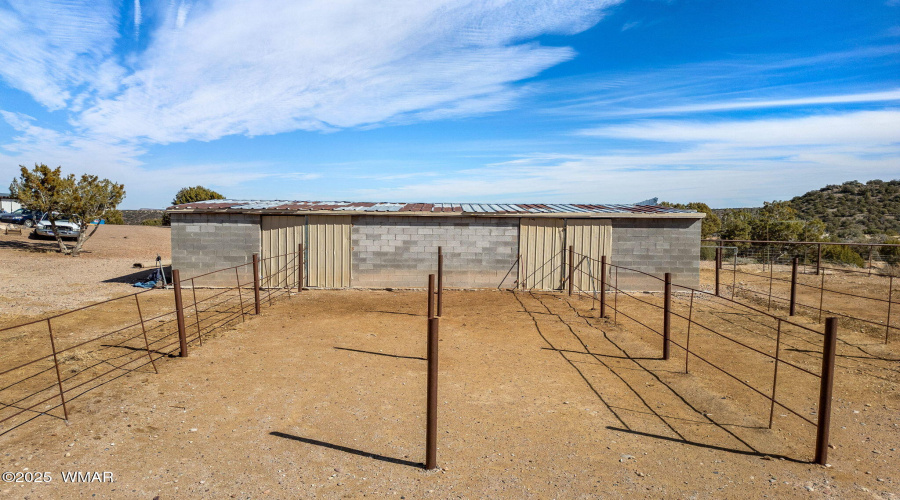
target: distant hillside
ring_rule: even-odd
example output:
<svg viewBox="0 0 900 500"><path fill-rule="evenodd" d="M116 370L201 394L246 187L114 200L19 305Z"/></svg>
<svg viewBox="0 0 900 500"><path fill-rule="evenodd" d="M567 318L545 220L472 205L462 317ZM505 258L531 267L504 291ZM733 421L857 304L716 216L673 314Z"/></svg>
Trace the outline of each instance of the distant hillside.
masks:
<svg viewBox="0 0 900 500"><path fill-rule="evenodd" d="M861 238L865 235L900 234L900 180L885 181L873 180L864 184L857 181L851 181L838 185L830 185L791 199L790 204L802 218L816 218L825 223L827 232L843 240Z"/></svg>
<svg viewBox="0 0 900 500"><path fill-rule="evenodd" d="M141 209L139 210L121 210L125 224L128 225L141 225L144 221L152 219L161 219L165 213L165 210L151 209Z"/></svg>

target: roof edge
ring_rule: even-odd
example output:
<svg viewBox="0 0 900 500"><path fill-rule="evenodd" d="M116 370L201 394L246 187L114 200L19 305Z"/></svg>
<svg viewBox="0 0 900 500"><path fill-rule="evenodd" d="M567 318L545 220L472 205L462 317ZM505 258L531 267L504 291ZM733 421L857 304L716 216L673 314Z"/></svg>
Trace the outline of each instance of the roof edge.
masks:
<svg viewBox="0 0 900 500"><path fill-rule="evenodd" d="M676 218L703 219L707 215L701 212L671 212L649 213L611 212L605 213L595 212L591 213L577 212L527 213L528 212L502 213L490 212L486 213L474 212L430 212L400 211L385 212L344 210L340 211L328 210L288 210L266 209L178 209L171 207L165 210L168 214L205 214L290 215L302 216L307 215L358 216L413 217L458 217L501 218L586 218L601 219L624 218Z"/></svg>

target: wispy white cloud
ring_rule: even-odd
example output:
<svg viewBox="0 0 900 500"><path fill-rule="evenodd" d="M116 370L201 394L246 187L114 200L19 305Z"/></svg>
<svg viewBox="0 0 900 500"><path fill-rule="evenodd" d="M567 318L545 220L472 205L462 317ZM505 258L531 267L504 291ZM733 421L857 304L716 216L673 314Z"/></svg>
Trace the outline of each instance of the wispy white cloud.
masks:
<svg viewBox="0 0 900 500"><path fill-rule="evenodd" d="M134 34L135 38L138 38L140 33L140 28L142 21L142 13L140 0L134 0L133 11L134 9L133 23L134 21Z"/></svg>
<svg viewBox="0 0 900 500"><path fill-rule="evenodd" d="M214 139L231 134L261 135L296 130L324 130L411 119L420 120L481 113L508 108L520 91L511 84L575 56L571 49L521 42L542 33L574 33L589 27L600 19L604 7L618 0L583 2L574 0L473 2L466 0L419 2L318 1L301 4L285 0L269 0L251 3L221 0L198 6L179 3L174 28L161 26L139 62L137 71L123 80L125 88L117 97L100 100L74 120L80 128L89 132L123 140L143 140L159 143Z"/></svg>
<svg viewBox="0 0 900 500"><path fill-rule="evenodd" d="M116 39L119 15L115 3L110 0L53 0L42 2L23 0L10 0L0 8L0 76L10 86L28 93L38 102L52 110L64 109L71 98L73 88L93 81L96 71L111 53Z"/></svg>
<svg viewBox="0 0 900 500"><path fill-rule="evenodd" d="M729 59L654 68L650 70L624 73L599 73L558 79L552 82L543 82L545 92L556 96L541 105L541 114L598 119L631 115L682 114L768 108L852 104L895 101L898 90L894 80L888 86L869 83L860 91L859 84L848 84L855 76L855 67L891 71L900 52L900 44L886 44L801 57L767 54L736 56Z"/></svg>
<svg viewBox="0 0 900 500"><path fill-rule="evenodd" d="M884 111L865 111L834 115L818 115L796 118L780 118L702 122L678 120L662 121L650 121L582 130L581 135L680 143L721 143L745 147L793 145L842 145L846 146L894 144L900 142L900 111L888 110Z"/></svg>
<svg viewBox="0 0 900 500"><path fill-rule="evenodd" d="M632 202L654 196L673 201L704 201L714 206L753 205L776 198L788 198L827 183L837 183L852 179L897 178L897 160L900 156L900 111L881 111L815 116L799 119L779 119L721 122L714 124L688 122L640 123L597 130L593 134L631 139L669 142L671 146L613 151L599 155L529 154L512 160L447 174L426 182L411 183L396 188L359 190L358 196L404 199L522 202L535 201Z"/></svg>
<svg viewBox="0 0 900 500"><path fill-rule="evenodd" d="M850 104L888 102L900 101L900 89L876 92L801 97L797 98L759 100L753 99L747 99L675 106L630 109L611 112L608 116L647 115L678 114L717 111L728 111L790 107L809 106L827 104Z"/></svg>

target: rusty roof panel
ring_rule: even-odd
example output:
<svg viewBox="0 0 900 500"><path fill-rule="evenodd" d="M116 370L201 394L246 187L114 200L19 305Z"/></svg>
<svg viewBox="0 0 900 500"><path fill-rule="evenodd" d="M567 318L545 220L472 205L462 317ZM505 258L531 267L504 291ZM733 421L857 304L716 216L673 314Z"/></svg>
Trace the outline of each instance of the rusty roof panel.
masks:
<svg viewBox="0 0 900 500"><path fill-rule="evenodd" d="M659 214L695 213L696 211L651 205L597 204L541 204L469 203L415 203L324 201L256 200L210 200L169 207L174 210L217 211L221 210L296 211L368 212L372 213L387 212L499 214L604 214L608 213Z"/></svg>

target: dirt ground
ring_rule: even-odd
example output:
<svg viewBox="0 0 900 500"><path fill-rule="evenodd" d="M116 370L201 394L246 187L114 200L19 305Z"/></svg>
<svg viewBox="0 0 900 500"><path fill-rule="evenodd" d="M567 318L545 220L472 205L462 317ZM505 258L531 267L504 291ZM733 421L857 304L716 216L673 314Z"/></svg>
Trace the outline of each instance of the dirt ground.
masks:
<svg viewBox="0 0 900 500"><path fill-rule="evenodd" d="M854 322L845 317L841 322L842 326L866 331L874 339L885 340L886 326L890 318L889 341L900 342L900 279L891 281L888 277L859 271L826 269L816 276L814 266L807 267L801 266L798 273L796 312L801 315L818 320L820 304L823 312L821 318L831 315L846 316L866 320ZM720 273L720 290L730 298L732 286L736 285L736 293L738 297L779 313L786 313L789 305L791 272L791 265L764 266L756 264L738 266L736 274L731 266L724 266ZM703 262L701 268L701 281L707 289L713 289L715 281L714 267L711 262ZM768 299L770 276L772 301ZM892 296L893 304L889 307L888 296ZM822 293L823 284L826 291Z"/></svg>
<svg viewBox="0 0 900 500"><path fill-rule="evenodd" d="M22 235L0 233L0 325L12 323L15 318L77 307L132 292L131 283L147 275L149 271L132 268L133 263L154 261L158 254L164 261L171 261L170 228L142 226L101 225L97 231L85 244L83 253L75 259L58 253L55 240L28 238L29 229L24 230Z"/></svg>
<svg viewBox="0 0 900 500"><path fill-rule="evenodd" d="M851 331L842 332L836 379L829 468L811 464L815 428L777 406L773 430L768 430L769 402L694 358L686 375L683 351L673 347L673 359L660 361L660 338L625 315L658 329L662 318L654 306L659 297L617 298L615 319L600 319L590 300L558 294L448 291L441 324L438 471L424 472L425 381L425 298L423 292L351 291L308 291L280 300L253 319L209 336L185 358L161 359L158 375L147 365L70 401L70 425L48 415L0 435L2 471L51 472L50 484L2 483L0 493L16 498L260 498L332 497L451 498L694 497L698 498L795 497L888 498L900 497L900 413L898 350ZM753 386L764 387L772 375L772 363L696 326L690 338L692 351L731 370ZM743 313L698 298L693 318L766 352L772 352L774 332ZM814 421L817 380L782 364L777 399ZM820 364L821 340L815 332L785 327L781 347L782 359L811 370ZM64 484L62 471L112 472L113 483ZM685 345L687 332L683 321L673 320L673 341ZM689 315L688 298L680 294L674 302L677 314Z"/></svg>

